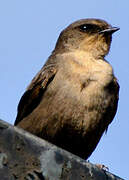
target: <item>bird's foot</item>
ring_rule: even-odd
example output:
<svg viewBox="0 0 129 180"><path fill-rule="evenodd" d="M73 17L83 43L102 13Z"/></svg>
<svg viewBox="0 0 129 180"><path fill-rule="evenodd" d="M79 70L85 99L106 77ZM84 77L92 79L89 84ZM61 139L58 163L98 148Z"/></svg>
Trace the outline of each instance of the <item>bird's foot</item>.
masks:
<svg viewBox="0 0 129 180"><path fill-rule="evenodd" d="M109 168L106 166L102 164L95 164L98 168L105 171L109 171Z"/></svg>

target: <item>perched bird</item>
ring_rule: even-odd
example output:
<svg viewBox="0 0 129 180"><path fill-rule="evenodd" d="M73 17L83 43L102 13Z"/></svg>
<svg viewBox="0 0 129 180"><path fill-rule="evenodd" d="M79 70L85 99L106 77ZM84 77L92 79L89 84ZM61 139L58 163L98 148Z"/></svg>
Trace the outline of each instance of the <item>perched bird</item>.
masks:
<svg viewBox="0 0 129 180"><path fill-rule="evenodd" d="M55 48L43 67L33 79L21 99L18 106L18 113L16 118L15 125L56 145L64 149L85 159L89 157L96 147L105 130L107 131L108 126L112 121L116 113L118 101L119 90L119 86L113 72L111 65L105 60L105 56L109 51L113 33L120 28L113 27L103 20L95 19L84 19L74 22L61 32L55 47Z"/></svg>

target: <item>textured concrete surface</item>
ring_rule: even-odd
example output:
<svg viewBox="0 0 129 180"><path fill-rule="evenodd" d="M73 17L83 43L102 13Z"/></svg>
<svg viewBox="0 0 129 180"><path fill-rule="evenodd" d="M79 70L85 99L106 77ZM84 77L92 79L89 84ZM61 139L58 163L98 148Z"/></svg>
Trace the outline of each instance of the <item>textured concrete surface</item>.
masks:
<svg viewBox="0 0 129 180"><path fill-rule="evenodd" d="M122 180L122 179L108 172L101 170L94 165L85 161L74 155L55 146L35 136L34 136L27 132L17 128L1 120L0 121L0 179L3 180Z"/></svg>

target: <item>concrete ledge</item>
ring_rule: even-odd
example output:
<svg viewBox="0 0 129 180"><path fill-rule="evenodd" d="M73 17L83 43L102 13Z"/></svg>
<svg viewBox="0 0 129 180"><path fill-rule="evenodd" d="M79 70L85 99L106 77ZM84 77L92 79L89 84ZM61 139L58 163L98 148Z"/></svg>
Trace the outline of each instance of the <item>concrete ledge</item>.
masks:
<svg viewBox="0 0 129 180"><path fill-rule="evenodd" d="M108 172L101 170L94 165L85 161L74 155L51 144L23 130L13 126L1 120L0 121L0 179L3 180L61 180L122 180L122 179Z"/></svg>

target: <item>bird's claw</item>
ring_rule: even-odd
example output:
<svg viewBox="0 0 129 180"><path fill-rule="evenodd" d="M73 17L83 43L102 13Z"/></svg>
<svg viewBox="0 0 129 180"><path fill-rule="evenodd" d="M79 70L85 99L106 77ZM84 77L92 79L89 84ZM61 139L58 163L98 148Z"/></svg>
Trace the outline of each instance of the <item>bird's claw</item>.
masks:
<svg viewBox="0 0 129 180"><path fill-rule="evenodd" d="M105 171L109 171L109 168L106 166L102 164L95 164L98 168Z"/></svg>

